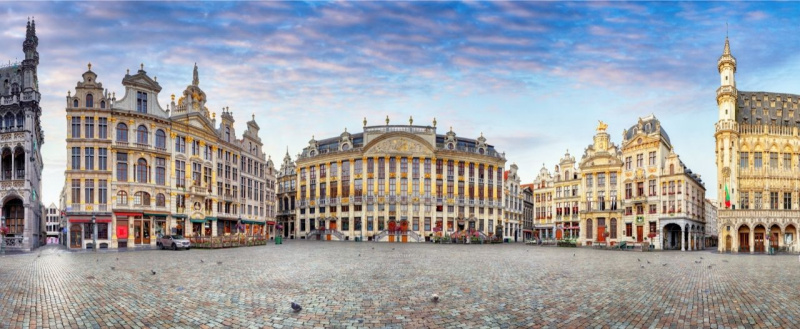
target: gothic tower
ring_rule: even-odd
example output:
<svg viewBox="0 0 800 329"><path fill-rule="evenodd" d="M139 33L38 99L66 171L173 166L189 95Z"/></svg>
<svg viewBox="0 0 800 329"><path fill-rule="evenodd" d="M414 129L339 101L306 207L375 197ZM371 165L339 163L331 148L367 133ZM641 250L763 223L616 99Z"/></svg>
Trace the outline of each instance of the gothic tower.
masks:
<svg viewBox="0 0 800 329"><path fill-rule="evenodd" d="M731 207L735 202L736 198L737 182L736 175L731 174L739 171L735 159L738 152L738 125L736 121L736 105L738 94L735 83L736 59L732 56L728 38L726 37L723 53L718 60L718 69L720 76L720 86L715 93L718 105L719 118L715 128L717 173L718 181L717 192L718 206L722 209Z"/></svg>

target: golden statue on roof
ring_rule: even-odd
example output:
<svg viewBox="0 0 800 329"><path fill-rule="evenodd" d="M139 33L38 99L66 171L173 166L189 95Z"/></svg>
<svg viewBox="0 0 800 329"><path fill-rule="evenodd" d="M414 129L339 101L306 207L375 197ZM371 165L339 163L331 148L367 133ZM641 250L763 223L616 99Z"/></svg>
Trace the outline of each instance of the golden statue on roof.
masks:
<svg viewBox="0 0 800 329"><path fill-rule="evenodd" d="M598 124L597 129L598 132L605 132L608 126L609 125L605 124L602 120L598 120Z"/></svg>

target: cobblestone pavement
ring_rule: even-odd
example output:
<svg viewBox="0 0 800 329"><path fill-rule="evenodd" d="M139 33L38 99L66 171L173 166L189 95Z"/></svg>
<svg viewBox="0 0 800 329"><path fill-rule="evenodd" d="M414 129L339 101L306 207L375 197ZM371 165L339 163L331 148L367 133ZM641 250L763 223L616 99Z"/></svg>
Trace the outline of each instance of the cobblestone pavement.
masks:
<svg viewBox="0 0 800 329"><path fill-rule="evenodd" d="M800 263L797 256L729 255L706 252L641 252L507 245L450 245L287 241L282 245L216 250L73 253L51 248L28 254L0 257L0 328L174 327L199 328L224 327L247 327L304 328L317 327L446 328L450 327L533 328L689 328L712 327L767 328L800 328ZM297 314L289 308L292 300L304 306ZM441 297L439 304L428 301L433 292Z"/></svg>

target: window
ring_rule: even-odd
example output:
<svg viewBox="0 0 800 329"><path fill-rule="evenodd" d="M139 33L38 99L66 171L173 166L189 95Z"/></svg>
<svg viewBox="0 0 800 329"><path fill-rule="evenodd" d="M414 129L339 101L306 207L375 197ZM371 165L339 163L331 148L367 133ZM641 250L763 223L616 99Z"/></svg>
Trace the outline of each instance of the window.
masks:
<svg viewBox="0 0 800 329"><path fill-rule="evenodd" d="M175 162L176 185L178 187L185 187L185 179L186 171L185 173L186 168L185 161L177 160Z"/></svg>
<svg viewBox="0 0 800 329"><path fill-rule="evenodd" d="M81 202L81 193L80 186L81 188L80 179L72 179L72 185L71 183L72 191L72 202L73 204L77 204Z"/></svg>
<svg viewBox="0 0 800 329"><path fill-rule="evenodd" d="M99 148L98 151L98 170L104 170L102 171L108 170L107 167L107 149L105 148Z"/></svg>
<svg viewBox="0 0 800 329"><path fill-rule="evenodd" d="M128 175L127 171L128 165L127 161L128 161L128 153L117 152L117 181L124 182L128 181Z"/></svg>
<svg viewBox="0 0 800 329"><path fill-rule="evenodd" d="M85 107L88 108L92 108L93 106L93 95L91 94L87 94L86 96L85 103Z"/></svg>
<svg viewBox="0 0 800 329"><path fill-rule="evenodd" d="M148 130L144 125L140 125L137 129L137 136L136 140L138 144L144 144L144 145L148 144Z"/></svg>
<svg viewBox="0 0 800 329"><path fill-rule="evenodd" d="M98 188L98 200L99 204L103 205L107 204L108 200L107 199L107 180L99 180Z"/></svg>
<svg viewBox="0 0 800 329"><path fill-rule="evenodd" d="M141 159L138 159L135 171L136 171L136 175L135 180L139 183L148 183L149 178L148 180L149 168L147 162L144 158L139 158Z"/></svg>
<svg viewBox="0 0 800 329"><path fill-rule="evenodd" d="M79 103L77 99L74 99L72 104L74 108L75 107L78 107L79 105Z"/></svg>
<svg viewBox="0 0 800 329"><path fill-rule="evenodd" d="M779 206L778 193L779 192L770 192L770 205L771 205L770 209L779 209L778 204Z"/></svg>
<svg viewBox="0 0 800 329"><path fill-rule="evenodd" d="M762 192L754 192L754 202L755 206L754 209L762 209Z"/></svg>
<svg viewBox="0 0 800 329"><path fill-rule="evenodd" d="M617 222L616 218L612 218L610 221L611 228L610 229L610 238L613 239L617 239Z"/></svg>
<svg viewBox="0 0 800 329"><path fill-rule="evenodd" d="M227 142L230 142L230 128L226 126L225 129L225 138Z"/></svg>
<svg viewBox="0 0 800 329"><path fill-rule="evenodd" d="M632 183L626 183L625 186L625 197L626 199L630 199L632 196Z"/></svg>
<svg viewBox="0 0 800 329"><path fill-rule="evenodd" d="M792 197L790 192L784 192L783 195L784 198L783 207L784 210L789 210L791 209Z"/></svg>
<svg viewBox="0 0 800 329"><path fill-rule="evenodd" d="M656 181L654 180L649 180L649 195L651 196L655 196L656 194Z"/></svg>
<svg viewBox="0 0 800 329"><path fill-rule="evenodd" d="M597 184L598 188L604 188L605 186L605 173L598 173L597 176Z"/></svg>
<svg viewBox="0 0 800 329"><path fill-rule="evenodd" d="M749 209L749 193L747 192L740 192L739 198L740 196L740 202L739 202L741 209Z"/></svg>
<svg viewBox="0 0 800 329"><path fill-rule="evenodd" d="M747 169L749 165L749 153L745 152L740 152L740 168L743 169Z"/></svg>
<svg viewBox="0 0 800 329"><path fill-rule="evenodd" d="M762 168L762 152L755 152L754 155L754 167L755 169L759 169Z"/></svg>
<svg viewBox="0 0 800 329"><path fill-rule="evenodd" d="M80 138L81 136L81 121L80 117L72 117L72 138ZM13 126L7 122L6 123L6 128L10 128Z"/></svg>
<svg viewBox="0 0 800 329"><path fill-rule="evenodd" d="M80 166L81 158L80 160L81 155L80 151L80 147L72 147L72 169L75 170L80 170Z"/></svg>
<svg viewBox="0 0 800 329"><path fill-rule="evenodd" d="M149 206L150 204L150 194L142 191L140 191L135 193L134 198L134 205Z"/></svg>
<svg viewBox="0 0 800 329"><path fill-rule="evenodd" d="M85 155L85 170L94 170L94 148L88 147L84 149Z"/></svg>
<svg viewBox="0 0 800 329"><path fill-rule="evenodd" d="M107 129L108 131L107 118L99 118L98 127L99 128L98 137L101 139L106 139L108 138Z"/></svg>
<svg viewBox="0 0 800 329"><path fill-rule="evenodd" d="M143 113L147 113L147 93L139 91L137 91L137 102L136 104L137 112Z"/></svg>
<svg viewBox="0 0 800 329"><path fill-rule="evenodd" d="M175 152L185 153L186 151L186 141L185 137L181 136L176 136L175 139Z"/></svg>
<svg viewBox="0 0 800 329"><path fill-rule="evenodd" d="M85 127L85 138L94 138L94 118L92 117L88 117L86 118Z"/></svg>
<svg viewBox="0 0 800 329"><path fill-rule="evenodd" d="M94 180L92 179L86 179L85 182L85 203L89 204L93 204L94 202Z"/></svg>
<svg viewBox="0 0 800 329"><path fill-rule="evenodd" d="M588 239L592 239L593 237L593 230L592 219L587 219L586 226L586 238Z"/></svg>
<svg viewBox="0 0 800 329"><path fill-rule="evenodd" d="M160 129L159 128L156 132L155 137L155 147L159 149L165 150L166 146L166 135L164 131Z"/></svg>
<svg viewBox="0 0 800 329"><path fill-rule="evenodd" d="M128 197L127 192L123 191L119 191L117 194L117 204L120 205L127 205L128 203Z"/></svg>
<svg viewBox="0 0 800 329"><path fill-rule="evenodd" d="M161 193L158 193L156 197L156 206L159 207L165 207L165 195Z"/></svg>
<svg viewBox="0 0 800 329"><path fill-rule="evenodd" d="M654 150L653 152L649 152L649 165L654 166L656 163L656 153Z"/></svg>
<svg viewBox="0 0 800 329"><path fill-rule="evenodd" d="M640 196L644 196L644 187L643 182L637 182L637 197Z"/></svg>
<svg viewBox="0 0 800 329"><path fill-rule="evenodd" d="M632 223L626 223L625 230L625 234L627 237L631 237L632 235Z"/></svg>
<svg viewBox="0 0 800 329"><path fill-rule="evenodd" d="M776 152L770 152L770 168L775 169L779 168L778 167L778 153Z"/></svg>
<svg viewBox="0 0 800 329"><path fill-rule="evenodd" d="M126 124L120 122L117 126L117 139L115 139L119 142L128 142L128 129Z"/></svg>
<svg viewBox="0 0 800 329"><path fill-rule="evenodd" d="M637 154L637 160L636 158L637 168L644 166L643 165L643 154Z"/></svg>
<svg viewBox="0 0 800 329"><path fill-rule="evenodd" d="M104 100L101 100L100 104L100 108L103 109L107 108L106 107L106 104Z"/></svg>

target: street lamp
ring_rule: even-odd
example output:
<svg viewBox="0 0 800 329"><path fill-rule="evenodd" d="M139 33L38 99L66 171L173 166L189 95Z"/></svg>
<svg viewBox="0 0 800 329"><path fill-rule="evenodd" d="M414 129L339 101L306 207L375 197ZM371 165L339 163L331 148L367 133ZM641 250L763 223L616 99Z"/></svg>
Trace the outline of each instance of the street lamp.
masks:
<svg viewBox="0 0 800 329"><path fill-rule="evenodd" d="M5 218L4 216L0 216L0 254L5 254L5 235L6 231L5 226Z"/></svg>
<svg viewBox="0 0 800 329"><path fill-rule="evenodd" d="M94 214L93 213L91 221L93 232L93 237L92 235L93 241L93 251L96 252L98 247L97 244L97 232L96 219L96 215Z"/></svg>

